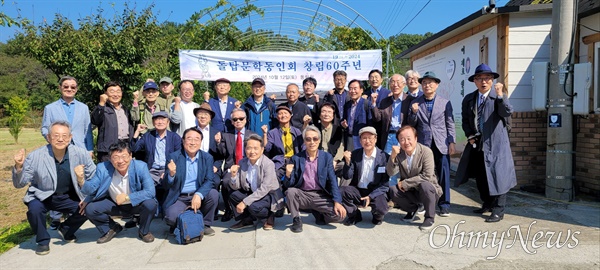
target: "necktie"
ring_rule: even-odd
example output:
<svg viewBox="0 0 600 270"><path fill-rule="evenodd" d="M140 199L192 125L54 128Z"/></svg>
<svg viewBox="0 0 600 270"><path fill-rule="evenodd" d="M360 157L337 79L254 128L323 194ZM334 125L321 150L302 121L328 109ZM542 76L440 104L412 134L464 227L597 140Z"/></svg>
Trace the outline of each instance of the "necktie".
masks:
<svg viewBox="0 0 600 270"><path fill-rule="evenodd" d="M477 109L477 117L478 131L481 133L483 129L483 111L485 104L485 96L481 95L480 98L480 102Z"/></svg>
<svg viewBox="0 0 600 270"><path fill-rule="evenodd" d="M241 133L242 132L238 131L236 142L235 155L235 164L238 165L239 165L239 161L241 160L243 156L242 151L242 140Z"/></svg>
<svg viewBox="0 0 600 270"><path fill-rule="evenodd" d="M290 128L282 128L283 132L284 153L284 156L287 158L292 157L294 154L293 142L292 137L290 132Z"/></svg>

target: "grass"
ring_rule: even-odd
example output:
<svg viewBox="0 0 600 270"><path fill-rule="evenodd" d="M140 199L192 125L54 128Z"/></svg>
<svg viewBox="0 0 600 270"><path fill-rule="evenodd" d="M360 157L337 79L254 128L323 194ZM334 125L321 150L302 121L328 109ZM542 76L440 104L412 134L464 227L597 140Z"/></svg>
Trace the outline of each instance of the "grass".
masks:
<svg viewBox="0 0 600 270"><path fill-rule="evenodd" d="M19 189L14 188L11 178L12 174L11 170L14 165L13 155L21 148L25 148L27 153L47 143L41 135L39 128L35 129L24 127L19 137L19 143L15 143L14 139L9 133L8 128L0 128L0 158L0 188L0 229L0 254L28 239L33 235L26 219L26 213L27 209L22 199L26 191L26 187Z"/></svg>
<svg viewBox="0 0 600 270"><path fill-rule="evenodd" d="M23 221L22 223L4 228L0 230L0 254L1 254L9 250L15 246L27 240L34 235L28 223Z"/></svg>

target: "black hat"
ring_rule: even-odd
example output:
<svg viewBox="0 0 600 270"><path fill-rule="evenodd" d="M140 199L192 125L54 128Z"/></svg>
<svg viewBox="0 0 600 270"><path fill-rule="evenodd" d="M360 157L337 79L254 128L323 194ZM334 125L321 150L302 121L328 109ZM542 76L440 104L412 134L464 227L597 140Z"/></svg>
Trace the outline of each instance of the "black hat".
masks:
<svg viewBox="0 0 600 270"><path fill-rule="evenodd" d="M256 78L252 81L251 85L254 85L256 83L260 83L261 85L265 85L265 81L261 78Z"/></svg>
<svg viewBox="0 0 600 270"><path fill-rule="evenodd" d="M476 67L475 73L468 78L469 81L472 82L474 81L474 77L479 74L489 74L493 75L494 79L498 78L499 76L499 74L492 71L490 67L485 64L480 64L480 65Z"/></svg>

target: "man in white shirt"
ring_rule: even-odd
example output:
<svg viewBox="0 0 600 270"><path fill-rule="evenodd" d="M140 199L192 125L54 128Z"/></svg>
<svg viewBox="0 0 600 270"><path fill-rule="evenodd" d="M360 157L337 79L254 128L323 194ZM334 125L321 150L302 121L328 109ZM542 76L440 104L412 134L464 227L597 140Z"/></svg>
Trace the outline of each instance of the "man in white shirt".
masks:
<svg viewBox="0 0 600 270"><path fill-rule="evenodd" d="M339 188L342 196L343 204L348 214L348 218L343 224L348 226L353 225L363 220L359 207L364 207L371 206L372 219L372 223L376 225L382 224L383 218L388 211L388 207L387 203L389 186L389 177L386 173L385 168L389 158L388 154L376 147L377 135L376 131L374 127L363 127L359 132L360 141L362 148L357 149L352 152L348 151L344 152L344 160L343 175L344 179L351 179L349 186L343 186Z"/></svg>
<svg viewBox="0 0 600 270"><path fill-rule="evenodd" d="M147 243L154 242L154 237L149 230L153 218L158 206L155 196L154 182L144 161L132 160L132 154L127 142L118 142L109 148L110 160L98 164L95 175L83 185L81 191L87 196L85 200L88 204L85 208L86 216L96 227L102 235L97 241L98 244L106 243L110 241L123 229L121 225L113 220L110 216L119 215L127 215L140 214L138 237Z"/></svg>
<svg viewBox="0 0 600 270"><path fill-rule="evenodd" d="M188 80L182 80L179 84L180 91L179 96L175 97L171 106L170 120L172 125L171 130L177 133L182 136L184 131L189 128L196 126L196 119L193 112L195 108L201 107L198 103L193 102L194 91L194 87L192 81Z"/></svg>

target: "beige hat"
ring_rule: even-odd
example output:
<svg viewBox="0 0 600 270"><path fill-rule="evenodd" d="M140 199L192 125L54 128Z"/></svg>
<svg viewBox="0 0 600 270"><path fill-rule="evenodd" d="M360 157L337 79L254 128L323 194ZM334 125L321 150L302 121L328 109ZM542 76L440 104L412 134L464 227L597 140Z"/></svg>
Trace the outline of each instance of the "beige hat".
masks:
<svg viewBox="0 0 600 270"><path fill-rule="evenodd" d="M376 135L377 135L377 133L374 127L368 126L364 127L359 130L359 136L360 136L364 133L370 133Z"/></svg>

